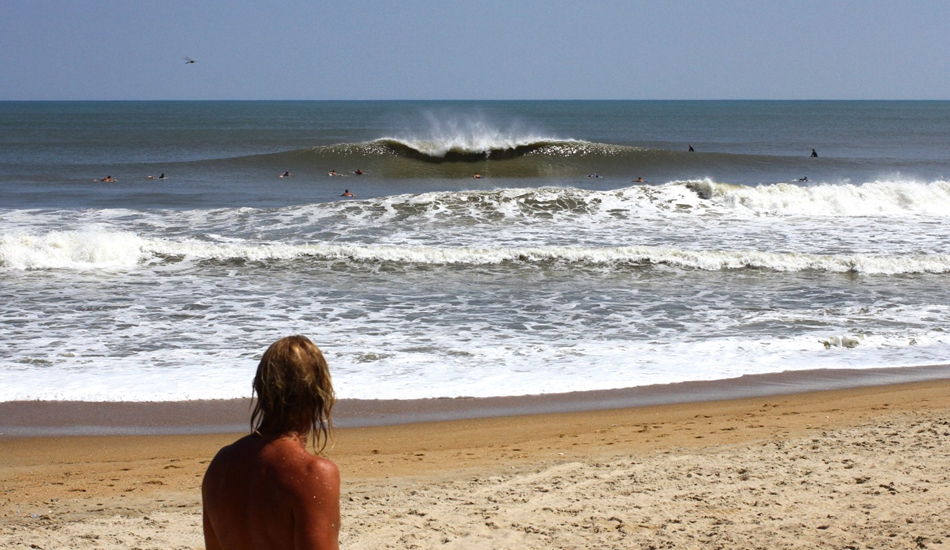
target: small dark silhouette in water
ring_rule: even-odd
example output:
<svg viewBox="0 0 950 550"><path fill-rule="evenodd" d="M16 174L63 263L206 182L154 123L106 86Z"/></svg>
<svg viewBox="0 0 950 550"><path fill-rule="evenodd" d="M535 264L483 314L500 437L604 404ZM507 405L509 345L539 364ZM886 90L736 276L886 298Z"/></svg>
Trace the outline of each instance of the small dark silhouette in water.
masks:
<svg viewBox="0 0 950 550"><path fill-rule="evenodd" d="M185 64L194 64L195 62L194 60L186 56L184 57L185 61Z"/></svg>
<svg viewBox="0 0 950 550"><path fill-rule="evenodd" d="M644 183L645 181L642 177L639 177L635 180L633 181L636 183Z"/></svg>
<svg viewBox="0 0 950 550"><path fill-rule="evenodd" d="M688 146L688 152L694 152L694 149L692 145L690 143Z"/></svg>
<svg viewBox="0 0 950 550"><path fill-rule="evenodd" d="M812 149L811 154L810 156L813 158L817 158L818 156L818 155L815 149Z"/></svg>
<svg viewBox="0 0 950 550"><path fill-rule="evenodd" d="M288 171L286 171L279 176L281 178L290 177L293 175Z"/></svg>
<svg viewBox="0 0 950 550"><path fill-rule="evenodd" d="M354 174L360 176L358 175L362 175L365 173L360 169L356 169L358 170L354 171Z"/></svg>
<svg viewBox="0 0 950 550"><path fill-rule="evenodd" d="M799 182L808 182L808 180L807 176L805 176L803 177L798 179Z"/></svg>
<svg viewBox="0 0 950 550"><path fill-rule="evenodd" d="M352 193L351 193L349 189L346 189L344 193L340 196L343 197L353 197L356 196Z"/></svg>

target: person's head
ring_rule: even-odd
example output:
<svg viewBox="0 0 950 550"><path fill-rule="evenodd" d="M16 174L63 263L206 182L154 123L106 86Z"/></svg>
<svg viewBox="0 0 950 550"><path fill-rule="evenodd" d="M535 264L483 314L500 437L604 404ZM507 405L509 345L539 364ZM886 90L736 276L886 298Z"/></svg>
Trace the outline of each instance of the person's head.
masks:
<svg viewBox="0 0 950 550"><path fill-rule="evenodd" d="M257 398L251 417L252 428L261 433L276 434L294 431L307 436L313 433L315 449L318 443L321 450L325 447L331 427L331 410L335 402L335 396L327 363L320 349L309 338L299 335L283 338L273 343L262 356L253 383L253 392Z"/></svg>

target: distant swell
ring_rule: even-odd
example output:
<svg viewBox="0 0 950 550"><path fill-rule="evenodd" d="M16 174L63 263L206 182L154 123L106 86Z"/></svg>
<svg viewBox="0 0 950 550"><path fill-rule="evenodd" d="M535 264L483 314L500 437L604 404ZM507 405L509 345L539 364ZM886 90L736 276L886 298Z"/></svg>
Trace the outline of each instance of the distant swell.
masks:
<svg viewBox="0 0 950 550"><path fill-rule="evenodd" d="M332 144L281 152L205 161L219 168L232 167L243 171L255 167L268 172L289 170L302 177L323 177L331 170L348 173L359 169L367 175L398 180L409 178L452 178L471 177L474 170L488 178L549 178L553 181L581 178L594 173L607 178L617 178L629 182L640 176L653 183L686 177L703 177L716 173L758 174L764 169L771 173L788 174L790 182L809 172L808 158L718 153L697 153L533 135L471 135L440 138L384 137L369 141ZM851 161L822 160L824 168L851 169Z"/></svg>

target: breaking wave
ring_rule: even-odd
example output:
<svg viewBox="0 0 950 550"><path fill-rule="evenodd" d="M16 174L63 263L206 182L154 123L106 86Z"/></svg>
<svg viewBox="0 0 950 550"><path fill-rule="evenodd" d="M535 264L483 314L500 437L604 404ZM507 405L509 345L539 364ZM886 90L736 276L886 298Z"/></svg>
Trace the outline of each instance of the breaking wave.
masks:
<svg viewBox="0 0 950 550"><path fill-rule="evenodd" d="M831 255L796 253L777 253L748 250L694 250L647 246L626 246L604 247L570 246L509 247L489 248L343 244L310 244L218 243L192 240L178 241L142 238L130 232L102 231L56 232L41 236L0 236L0 267L16 270L61 269L100 269L131 268L152 263L183 262L238 262L245 264L279 262L348 262L356 264L396 263L411 266L481 266L505 264L547 266L631 268L661 266L708 271L758 269L780 272L810 271L883 275L950 273L950 254L894 256L879 256L863 254Z"/></svg>
<svg viewBox="0 0 950 550"><path fill-rule="evenodd" d="M921 182L915 181L877 181L860 184L821 184L815 185L782 183L753 186L733 185L705 180L685 183L686 187L692 190L701 198L726 207L765 214L821 216L884 216L921 215L945 217L950 215L950 181Z"/></svg>

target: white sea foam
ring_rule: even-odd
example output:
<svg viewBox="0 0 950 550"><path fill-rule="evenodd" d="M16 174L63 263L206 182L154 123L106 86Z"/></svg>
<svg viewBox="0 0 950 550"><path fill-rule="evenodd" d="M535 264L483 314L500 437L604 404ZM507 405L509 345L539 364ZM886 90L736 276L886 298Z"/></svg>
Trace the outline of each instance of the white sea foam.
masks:
<svg viewBox="0 0 950 550"><path fill-rule="evenodd" d="M319 341L330 361L339 398L380 399L411 399L435 397L479 397L555 393L739 377L743 375L819 368L854 369L939 363L950 353L950 343L945 334L864 335L843 333L820 333L792 338L740 339L736 338L672 339L665 342L633 342L573 339L555 345L532 343L513 333L503 339L465 343L447 334L437 335L436 346L413 348L397 344L406 334L393 334L394 342L366 337L355 331L351 343ZM167 353L153 353L126 357L100 357L93 363L62 357L58 363L0 369L0 400L159 401L250 397L250 385L259 355L249 356L232 347L213 354L177 349L178 361L163 367L141 368L159 358L167 362Z"/></svg>
<svg viewBox="0 0 950 550"><path fill-rule="evenodd" d="M562 264L566 266L633 266L664 265L687 269L714 271L752 268L783 272L815 271L877 275L950 272L950 254L893 256L851 255L821 255L797 253L774 253L749 250L695 250L642 246L618 247L557 247L490 248L340 244L286 244L233 242L209 242L190 239L181 241L141 238L131 232L91 231L57 232L42 236L0 236L0 266L16 270L37 269L129 269L147 261L163 257L200 261L240 260L254 262L281 260L344 261L375 264L389 262L410 265L457 265L480 266L504 264Z"/></svg>
<svg viewBox="0 0 950 550"><path fill-rule="evenodd" d="M39 236L27 235L0 235L0 266L15 269L96 269L127 268L132 267L147 256L143 249L145 241L131 232L88 229L81 231L71 231L53 232Z"/></svg>
<svg viewBox="0 0 950 550"><path fill-rule="evenodd" d="M768 185L748 186L732 185L705 180L686 183L687 187L693 189L701 196L720 206L757 213L790 216L852 217L875 216L899 217L909 215L920 215L946 217L950 216L950 182L944 181L923 182L902 180L882 180L856 185L850 183L805 185L782 183Z"/></svg>
<svg viewBox="0 0 950 550"><path fill-rule="evenodd" d="M246 396L258 353L277 337L298 331L312 336L330 355L340 396L370 398L516 394L608 388L823 367L857 368L938 363L950 354L944 274L950 273L950 225L939 206L945 183L910 184L902 195L895 190L907 182L876 182L838 189L831 185L738 187L702 180L610 190L543 188L430 193L270 209L15 211L0 215L0 269L3 279L6 356L0 362L0 399L171 400Z"/></svg>

